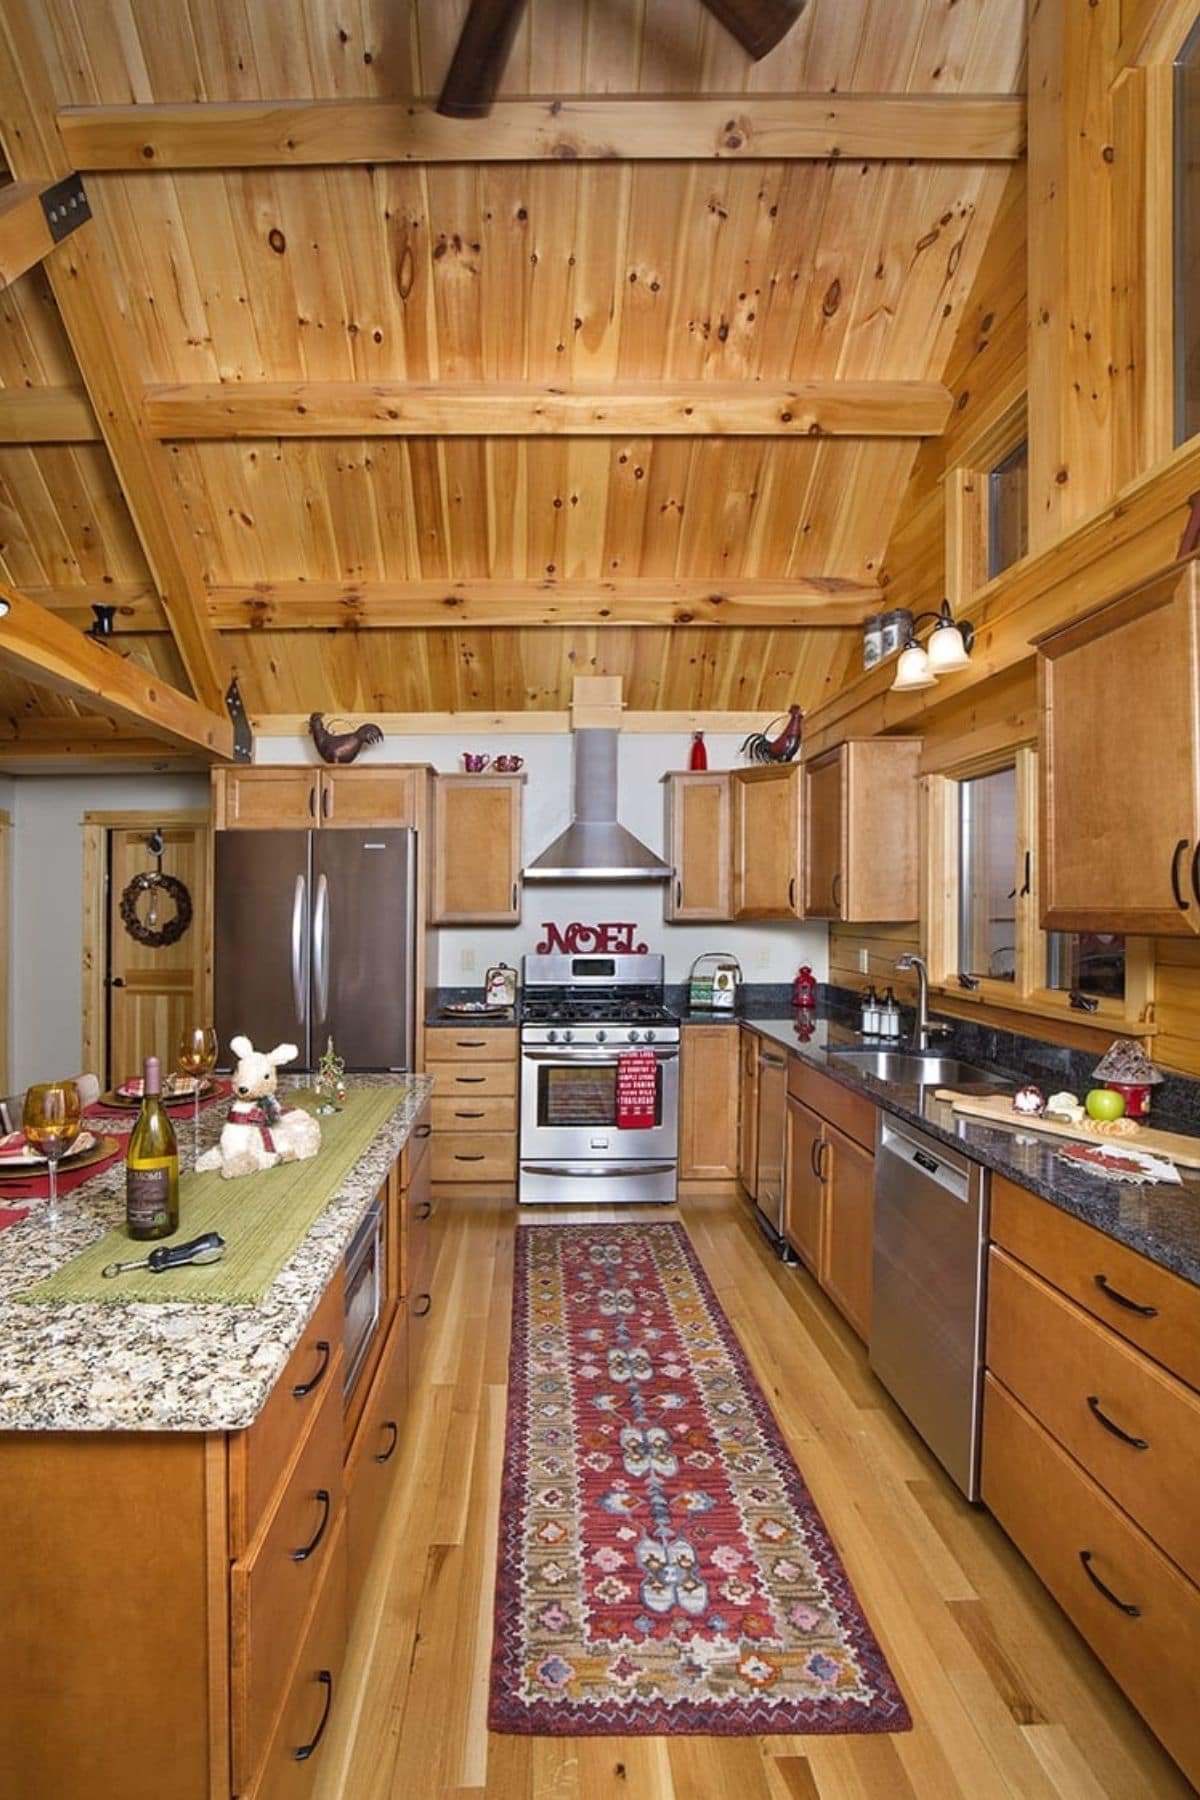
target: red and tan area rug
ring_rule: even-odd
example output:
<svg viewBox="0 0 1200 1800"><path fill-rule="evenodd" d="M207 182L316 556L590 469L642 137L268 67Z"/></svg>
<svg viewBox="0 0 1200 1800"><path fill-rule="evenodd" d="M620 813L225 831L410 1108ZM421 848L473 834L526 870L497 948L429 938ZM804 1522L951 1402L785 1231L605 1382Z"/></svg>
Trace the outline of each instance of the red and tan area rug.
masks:
<svg viewBox="0 0 1200 1800"><path fill-rule="evenodd" d="M489 1724L494 1731L545 1735L895 1732L911 1728L909 1713L809 1493L681 1225L537 1225L518 1228L508 1417L500 1524Z"/></svg>

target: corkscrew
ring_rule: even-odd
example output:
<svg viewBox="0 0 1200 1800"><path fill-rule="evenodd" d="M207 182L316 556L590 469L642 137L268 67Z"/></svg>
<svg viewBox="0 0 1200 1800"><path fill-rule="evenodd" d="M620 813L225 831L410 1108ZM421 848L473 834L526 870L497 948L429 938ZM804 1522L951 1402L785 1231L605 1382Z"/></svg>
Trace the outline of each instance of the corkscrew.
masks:
<svg viewBox="0 0 1200 1800"><path fill-rule="evenodd" d="M187 1242L171 1246L162 1245L155 1248L144 1258L135 1261L110 1263L102 1269L103 1278L113 1278L124 1272L145 1268L157 1273L189 1264L212 1264L222 1259L227 1244L218 1232L213 1231Z"/></svg>

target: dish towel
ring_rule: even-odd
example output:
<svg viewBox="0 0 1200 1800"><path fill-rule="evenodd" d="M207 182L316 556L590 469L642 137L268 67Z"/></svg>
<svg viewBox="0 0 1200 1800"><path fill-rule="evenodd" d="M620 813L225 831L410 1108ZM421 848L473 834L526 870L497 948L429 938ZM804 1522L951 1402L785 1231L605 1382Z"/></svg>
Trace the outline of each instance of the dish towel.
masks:
<svg viewBox="0 0 1200 1800"><path fill-rule="evenodd" d="M655 1054L648 1050L620 1052L617 1063L615 1109L617 1130L652 1129L656 1122L657 1074Z"/></svg>

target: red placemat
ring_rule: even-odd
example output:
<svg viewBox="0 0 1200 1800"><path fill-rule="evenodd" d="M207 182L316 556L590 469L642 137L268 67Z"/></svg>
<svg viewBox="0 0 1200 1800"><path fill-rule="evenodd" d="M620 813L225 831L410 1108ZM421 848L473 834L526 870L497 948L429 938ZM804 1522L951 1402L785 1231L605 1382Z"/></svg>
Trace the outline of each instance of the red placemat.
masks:
<svg viewBox="0 0 1200 1800"><path fill-rule="evenodd" d="M60 1198L71 1193L92 1177L102 1173L124 1158L124 1146L118 1146L109 1155L76 1170L59 1166L58 1191ZM48 1171L42 1169L23 1179L4 1179L0 1191L0 1203L15 1199L48 1199L49 1187Z"/></svg>
<svg viewBox="0 0 1200 1800"><path fill-rule="evenodd" d="M19 1223L28 1216L29 1209L25 1207L9 1208L11 1207L0 1206L0 1231Z"/></svg>

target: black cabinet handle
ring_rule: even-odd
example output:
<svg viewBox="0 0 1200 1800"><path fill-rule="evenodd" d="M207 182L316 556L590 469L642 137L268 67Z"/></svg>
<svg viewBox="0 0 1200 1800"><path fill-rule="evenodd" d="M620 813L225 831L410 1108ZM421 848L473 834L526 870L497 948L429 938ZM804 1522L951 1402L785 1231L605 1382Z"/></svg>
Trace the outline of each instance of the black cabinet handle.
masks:
<svg viewBox="0 0 1200 1800"><path fill-rule="evenodd" d="M310 817L315 817L316 797L316 790L315 785L310 787L308 795L308 808Z"/></svg>
<svg viewBox="0 0 1200 1800"><path fill-rule="evenodd" d="M431 1123L425 1122L416 1127L413 1134L415 1138L422 1139L428 1138L431 1135L432 1129Z"/></svg>
<svg viewBox="0 0 1200 1800"><path fill-rule="evenodd" d="M789 879L788 890L788 906L794 908L795 904L796 886L796 881L794 876Z"/></svg>
<svg viewBox="0 0 1200 1800"><path fill-rule="evenodd" d="M374 1453L374 1461L381 1465L385 1464L390 1460L396 1449L399 1435L398 1424L393 1420L383 1421L383 1429L391 1433L391 1441L387 1450L379 1453Z"/></svg>
<svg viewBox="0 0 1200 1800"><path fill-rule="evenodd" d="M331 1498L328 1490L317 1489L314 1496L323 1505L323 1515L319 1526L314 1536L306 1546L293 1550L290 1554L293 1561L298 1563L306 1560L315 1552L323 1538L328 1525L331 1513Z"/></svg>
<svg viewBox="0 0 1200 1800"><path fill-rule="evenodd" d="M432 1215L432 1201L425 1201L418 1204L414 1211L414 1217L418 1220L426 1220Z"/></svg>
<svg viewBox="0 0 1200 1800"><path fill-rule="evenodd" d="M518 884L514 880L512 887L511 909L514 913L518 911Z"/></svg>
<svg viewBox="0 0 1200 1800"><path fill-rule="evenodd" d="M328 786L322 783L321 798L321 810L322 818L327 820L331 816L330 801L331 791Z"/></svg>
<svg viewBox="0 0 1200 1800"><path fill-rule="evenodd" d="M1185 838L1178 840L1173 853L1171 863L1171 883L1174 899L1177 906L1181 911L1190 910L1190 904L1184 897L1181 890L1179 869L1181 857L1186 850L1189 840Z"/></svg>
<svg viewBox="0 0 1200 1800"><path fill-rule="evenodd" d="M810 1146L810 1166L815 1179L820 1179L820 1171L818 1158L821 1142L820 1137L813 1137Z"/></svg>
<svg viewBox="0 0 1200 1800"><path fill-rule="evenodd" d="M294 1398L299 1399L307 1397L321 1384L327 1372L331 1358L331 1346L328 1340L318 1340L315 1347L321 1354L322 1359L314 1376L306 1383L295 1384L292 1391Z"/></svg>
<svg viewBox="0 0 1200 1800"><path fill-rule="evenodd" d="M1116 1304L1143 1317L1150 1318L1158 1316L1158 1309L1154 1306L1137 1303L1110 1286L1104 1274L1095 1274L1094 1279L1095 1285L1111 1300Z"/></svg>
<svg viewBox="0 0 1200 1800"><path fill-rule="evenodd" d="M823 1184L827 1181L825 1154L831 1147L827 1140L821 1139L818 1144L817 1165L816 1173L819 1181Z"/></svg>
<svg viewBox="0 0 1200 1800"><path fill-rule="evenodd" d="M1200 839L1198 839L1193 852L1191 867L1191 883L1193 895L1200 901Z"/></svg>
<svg viewBox="0 0 1200 1800"><path fill-rule="evenodd" d="M427 1316L431 1308L432 1301L430 1293L423 1293L418 1295L412 1309L413 1316L420 1318Z"/></svg>
<svg viewBox="0 0 1200 1800"><path fill-rule="evenodd" d="M682 886L681 879L677 877L675 885L675 902L677 907L681 906L682 900Z"/></svg>
<svg viewBox="0 0 1200 1800"><path fill-rule="evenodd" d="M1093 1553L1089 1550L1080 1550L1079 1555L1080 1561L1089 1580L1111 1604L1130 1618L1138 1618L1142 1615L1140 1607L1120 1600L1115 1594L1095 1573L1091 1567Z"/></svg>
<svg viewBox="0 0 1200 1800"><path fill-rule="evenodd" d="M842 877L840 869L833 875L831 886L832 903L835 910L840 910L841 900L841 887Z"/></svg>
<svg viewBox="0 0 1200 1800"><path fill-rule="evenodd" d="M456 1047L463 1048L484 1048L486 1045L484 1040L456 1040Z"/></svg>
<svg viewBox="0 0 1200 1800"><path fill-rule="evenodd" d="M485 1160L485 1153L454 1153L454 1160L461 1162L474 1162Z"/></svg>
<svg viewBox="0 0 1200 1800"><path fill-rule="evenodd" d="M1147 1450L1150 1444L1144 1438L1132 1435L1126 1432L1105 1415L1100 1406L1098 1396L1089 1394L1086 1399L1086 1403L1092 1415L1103 1428L1123 1442L1137 1450Z"/></svg>
<svg viewBox="0 0 1200 1800"><path fill-rule="evenodd" d="M474 1120L484 1118L486 1114L481 1110L456 1110L454 1114L454 1118Z"/></svg>
<svg viewBox="0 0 1200 1800"><path fill-rule="evenodd" d="M459 1076L454 1078L455 1082L459 1084L481 1084L486 1080L485 1076L480 1075L467 1077Z"/></svg>
<svg viewBox="0 0 1200 1800"><path fill-rule="evenodd" d="M316 1674L315 1680L326 1689L325 1701L321 1719L314 1737L306 1744L293 1751L293 1759L299 1763L308 1760L318 1748L323 1736L331 1710L333 1694L333 1676L331 1670L323 1669Z"/></svg>

